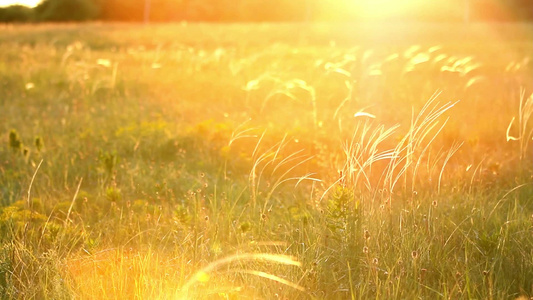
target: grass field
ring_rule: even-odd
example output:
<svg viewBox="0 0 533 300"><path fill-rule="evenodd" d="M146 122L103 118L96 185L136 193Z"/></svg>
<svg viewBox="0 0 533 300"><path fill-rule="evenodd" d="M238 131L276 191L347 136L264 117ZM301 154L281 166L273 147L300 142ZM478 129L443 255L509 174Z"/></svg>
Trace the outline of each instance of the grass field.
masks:
<svg viewBox="0 0 533 300"><path fill-rule="evenodd" d="M217 25L187 23L168 25L89 24L75 25L3 26L0 30L0 298L5 299L498 299L533 298L533 156L531 151L533 100L533 26L525 24L396 24L295 24Z"/></svg>

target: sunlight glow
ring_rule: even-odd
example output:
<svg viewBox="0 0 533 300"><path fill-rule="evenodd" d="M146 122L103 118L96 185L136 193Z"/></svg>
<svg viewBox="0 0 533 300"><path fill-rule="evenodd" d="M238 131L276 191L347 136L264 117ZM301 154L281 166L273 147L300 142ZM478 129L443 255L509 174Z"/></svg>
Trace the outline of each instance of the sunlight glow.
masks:
<svg viewBox="0 0 533 300"><path fill-rule="evenodd" d="M355 7L354 8L361 12L363 18L368 18L372 19L375 18L379 19L392 16L399 15L407 14L411 11L422 6L425 1L419 0L360 0L355 2L354 3Z"/></svg>

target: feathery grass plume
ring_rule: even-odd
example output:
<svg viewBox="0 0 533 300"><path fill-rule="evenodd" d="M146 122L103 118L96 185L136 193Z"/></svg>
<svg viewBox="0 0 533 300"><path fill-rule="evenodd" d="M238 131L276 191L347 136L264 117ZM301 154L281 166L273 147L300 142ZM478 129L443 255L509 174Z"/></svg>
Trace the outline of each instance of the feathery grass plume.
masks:
<svg viewBox="0 0 533 300"><path fill-rule="evenodd" d="M400 125L395 125L387 129L382 125L374 126L372 122L367 119L373 120L374 115L360 111L354 115L355 118L359 117L363 117L365 121L358 122L350 140L342 144L343 152L343 164L341 169L339 178L324 191L320 199L321 202L331 189L339 184L344 188L349 188L353 195L358 195L358 197L353 197L354 207L358 206L358 201L364 201L364 191L369 192L366 196L370 198L373 202L382 184L381 179L383 175L374 176L372 171L376 164L380 162L387 164L393 159L395 154L393 150L379 150L383 142L396 132Z"/></svg>
<svg viewBox="0 0 533 300"><path fill-rule="evenodd" d="M340 112L343 107L349 102L352 100L353 96L354 88L354 84L347 80L345 81L345 85L347 88L347 94L346 96L341 102L336 109L333 115L333 120L338 119L338 126L340 131L342 132L343 128L342 127L342 120L340 117ZM356 117L355 114L354 117Z"/></svg>
<svg viewBox="0 0 533 300"><path fill-rule="evenodd" d="M453 155L460 149L463 144L463 142L459 143L454 143L451 147L446 153L446 157L444 159L438 179L438 184L437 193L440 194L441 192L441 184L444 171L445 167Z"/></svg>
<svg viewBox="0 0 533 300"><path fill-rule="evenodd" d="M530 118L533 113L533 93L525 100L525 90L521 89L520 98L518 114L518 136L512 136L510 132L516 118L517 117L512 118L508 126L506 133L506 138L507 142L512 141L519 141L519 160L523 161L526 156L528 147L533 136L533 126L529 125Z"/></svg>
<svg viewBox="0 0 533 300"><path fill-rule="evenodd" d="M436 100L439 94L435 93L425 104L417 116L412 118L411 125L405 135L393 149L378 150L384 142L397 131L400 125L395 125L387 129L383 125L373 126L370 120L375 119L374 115L361 110L353 116L365 120L358 122L350 141L343 143L344 164L340 172L340 178L323 192L321 199L330 191L333 186L340 184L351 188L360 195L362 191L369 191L372 203L378 195L378 191L387 191L386 197L390 198L400 180L403 179L403 188L407 193L409 188L414 191L417 180L418 170L436 137L443 129L446 124L446 119L441 125L438 118L458 102L449 102L441 106ZM438 178L442 178L444 167L451 157L461 145L455 145L444 157L444 163ZM382 160L386 165L376 177L372 173L373 167Z"/></svg>
<svg viewBox="0 0 533 300"><path fill-rule="evenodd" d="M112 63L113 67L110 75L104 76L94 81L92 86L91 93L92 95L96 94L96 92L102 89L107 89L111 90L115 89L117 81L118 70L118 66L119 66L118 62ZM100 62L99 65L102 65L102 62Z"/></svg>
<svg viewBox="0 0 533 300"><path fill-rule="evenodd" d="M189 290L196 282L209 282L221 267L234 263L238 263L241 265L248 261L261 262L267 262L285 265L300 267L301 263L295 260L295 258L291 256L266 253L244 253L242 254L236 254L220 259L209 264L205 267L199 270L192 275L179 290L178 299L190 299ZM301 291L306 290L297 284L272 274L255 270L229 269L233 272L256 275L265 278L278 282Z"/></svg>
<svg viewBox="0 0 533 300"><path fill-rule="evenodd" d="M25 220L26 224L27 224L32 221L32 219L34 212L33 201L31 201L31 192L34 181L39 170L44 160L42 159L41 159L34 172L29 185L28 187L27 196L27 202L26 200L27 209L30 210L29 220ZM29 226L25 226L23 236L23 243L26 243L26 237Z"/></svg>
<svg viewBox="0 0 533 300"><path fill-rule="evenodd" d="M266 111L269 103L277 97L284 96L293 101L301 101L303 100L298 98L298 90L305 91L308 95L311 106L312 119L314 128L318 128L318 115L316 99L316 91L314 87L304 80L297 78L286 80L281 79L283 78L266 73L253 80L247 82L246 86L242 89L247 92L246 106L251 106L250 99L253 91L260 89L262 85L265 86L264 82L272 83L271 90L264 98L258 111L261 114Z"/></svg>
<svg viewBox="0 0 533 300"><path fill-rule="evenodd" d="M255 210L257 202L257 194L258 192L256 188L258 184L257 184L259 181L257 173L257 168L262 161L266 159L265 157L266 155L265 153L256 158L256 153L257 153L260 145L266 133L264 130L257 142L252 154L252 158L254 161L254 163L251 169L249 176L249 182L253 208Z"/></svg>
<svg viewBox="0 0 533 300"><path fill-rule="evenodd" d="M244 138L255 138L258 136L254 134L250 134L248 133L252 132L258 128L244 128L247 123L251 121L251 119L249 119L240 124L233 130L231 135L230 140L228 143L228 147L232 145L235 141Z"/></svg>
<svg viewBox="0 0 533 300"><path fill-rule="evenodd" d="M289 177L294 170L312 159L312 156L303 155L303 149L289 154L283 154L282 151L289 141L286 134L281 141L268 148L260 153L260 145L267 131L264 131L257 143L252 155L253 163L249 176L250 191L252 200L252 204L255 210L257 202L257 197L260 193L261 184L267 170L271 170L269 182L274 182L269 186L264 199L263 208L265 210L275 190L283 183L290 181L296 181L296 186L303 181L321 181L312 177L314 173L308 173L301 176Z"/></svg>
<svg viewBox="0 0 533 300"><path fill-rule="evenodd" d="M220 151L223 158L224 158L224 162L223 171L224 179L227 180L228 170L227 172L229 158L231 157L232 144L241 139L248 138L257 138L257 134L252 133L258 129L256 128L246 128L246 124L247 124L252 120L249 118L243 122L238 125L232 132L228 143L226 146L222 147Z"/></svg>
<svg viewBox="0 0 533 300"><path fill-rule="evenodd" d="M384 125L373 126L368 120L362 122L358 122L353 134L351 140L343 144L343 150L345 158L345 162L342 168L342 181L349 187L354 189L361 188L359 185L361 177L363 180L363 186L369 191L374 191L376 187L376 182L372 182L372 168L377 162L392 159L393 151L389 150L380 151L379 149L382 143L396 131L399 125L392 126L391 128L386 129Z"/></svg>
<svg viewBox="0 0 533 300"><path fill-rule="evenodd" d="M448 119L441 123L439 119L443 114L454 106L459 101L453 102L448 102L443 105L436 101L440 93L435 93L426 103L416 117L414 117L414 111L410 127L407 133L397 145L393 152L392 159L385 174L384 184L388 189L389 197L391 197L401 179L403 179L403 184L402 189L407 193L412 193L415 189L419 168L432 143L443 129L447 123Z"/></svg>
<svg viewBox="0 0 533 300"><path fill-rule="evenodd" d="M260 89L263 84L264 86L264 82L270 82L276 86L284 81L280 78L269 73L265 73L260 76L252 80L248 81L245 87L243 87L243 90L247 92L247 95L245 103L247 107L251 105L250 100L251 100L252 92L253 91ZM269 100L272 95L272 91L264 100L264 101L261 106L261 110L263 109L266 104L264 103Z"/></svg>
<svg viewBox="0 0 533 300"><path fill-rule="evenodd" d="M273 90L264 100L260 111L263 112L266 106L270 99L277 95L283 95L293 100L298 100L297 96L293 92L294 89L300 89L307 92L309 95L309 99L311 104L313 125L316 130L318 123L318 119L316 101L316 92L314 88L304 80L295 78L297 79L294 79L283 82L281 86Z"/></svg>
<svg viewBox="0 0 533 300"><path fill-rule="evenodd" d="M76 190L70 205L66 215L64 223L65 223L65 226L67 226L71 223L69 223L70 219L70 215L76 199L78 195L83 179L83 177L81 177Z"/></svg>

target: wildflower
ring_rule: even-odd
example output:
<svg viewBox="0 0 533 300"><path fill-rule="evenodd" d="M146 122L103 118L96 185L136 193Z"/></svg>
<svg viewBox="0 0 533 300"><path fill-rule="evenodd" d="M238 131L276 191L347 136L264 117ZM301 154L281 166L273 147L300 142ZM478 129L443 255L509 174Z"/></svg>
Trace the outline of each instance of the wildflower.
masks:
<svg viewBox="0 0 533 300"><path fill-rule="evenodd" d="M411 255L413 259L417 259L418 257L418 252L416 251L412 251Z"/></svg>
<svg viewBox="0 0 533 300"><path fill-rule="evenodd" d="M363 249L363 253L368 254L369 250L367 246L364 246Z"/></svg>

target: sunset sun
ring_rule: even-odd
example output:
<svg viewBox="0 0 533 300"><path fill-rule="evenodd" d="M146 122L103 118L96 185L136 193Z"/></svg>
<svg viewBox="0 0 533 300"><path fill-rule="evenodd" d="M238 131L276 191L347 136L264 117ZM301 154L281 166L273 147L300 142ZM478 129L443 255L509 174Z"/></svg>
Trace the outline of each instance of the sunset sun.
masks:
<svg viewBox="0 0 533 300"><path fill-rule="evenodd" d="M320 11L316 11L317 15L322 16L326 15L326 19L335 19L342 18L355 19L365 21L412 21L416 20L435 21L452 16L457 19L461 19L469 0L451 0L447 1L441 0L431 1L413 0L337 0L328 2L327 5L320 6Z"/></svg>
<svg viewBox="0 0 533 300"><path fill-rule="evenodd" d="M373 18L380 19L385 18L393 16L399 16L407 14L411 11L416 10L423 5L424 1L418 0L361 0L353 2L354 9L357 9L364 18L375 19Z"/></svg>

